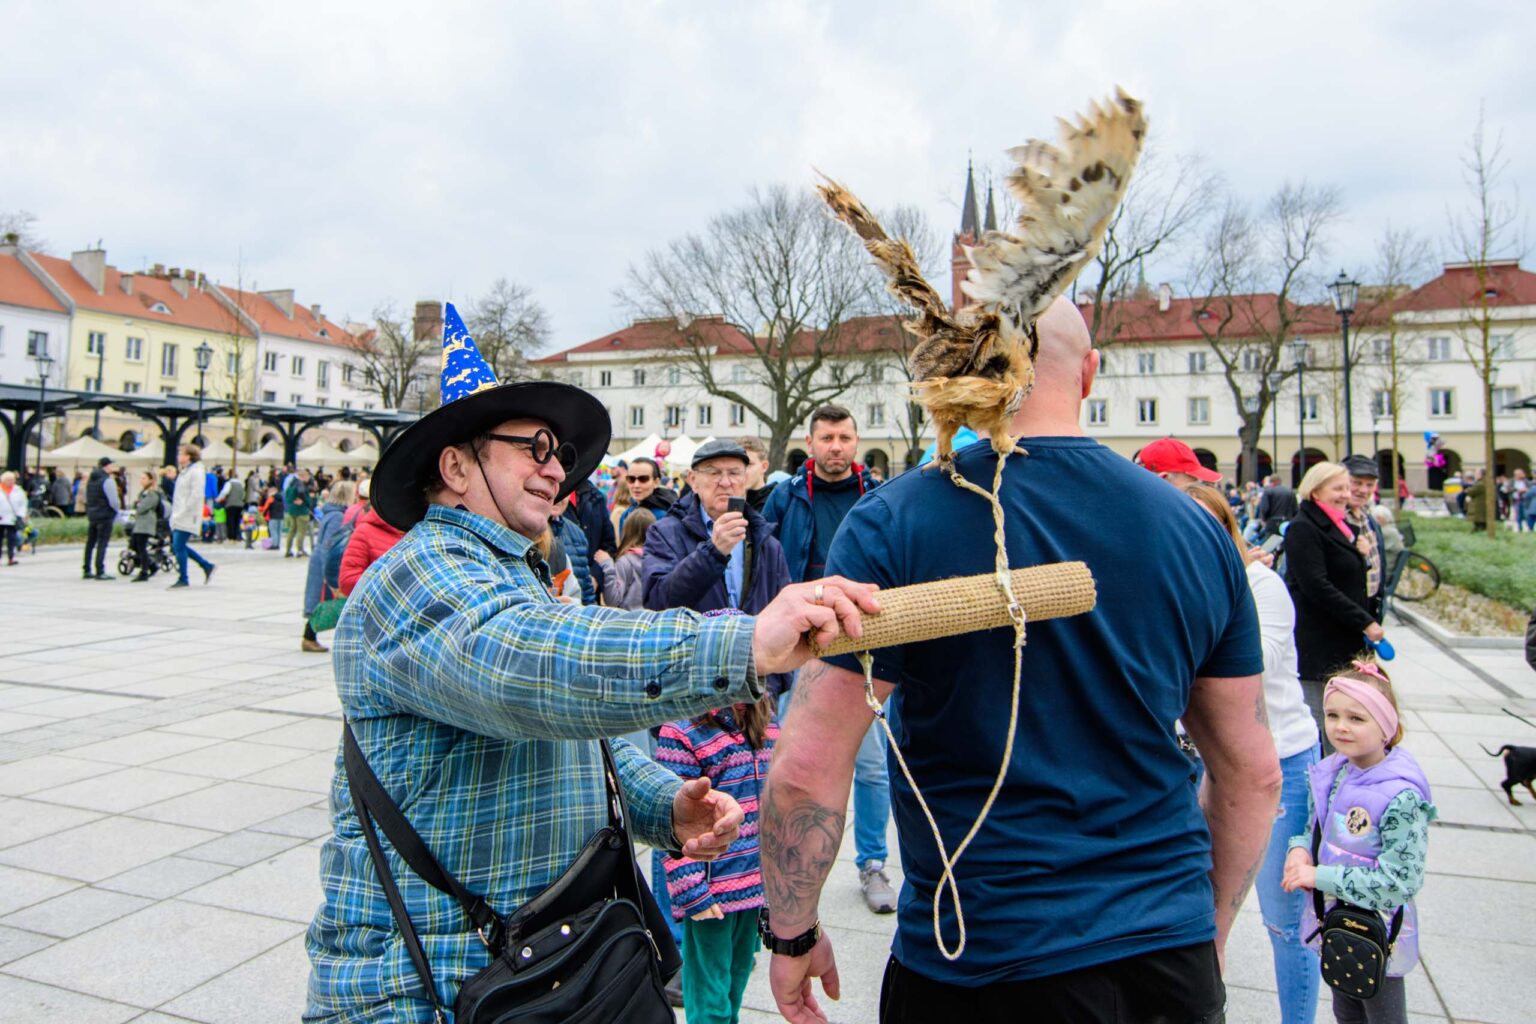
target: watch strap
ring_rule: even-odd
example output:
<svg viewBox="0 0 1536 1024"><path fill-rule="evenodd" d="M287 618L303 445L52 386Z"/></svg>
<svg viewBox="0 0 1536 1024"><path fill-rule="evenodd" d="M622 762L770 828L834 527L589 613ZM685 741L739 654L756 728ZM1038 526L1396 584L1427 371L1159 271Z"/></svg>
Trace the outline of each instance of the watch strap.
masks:
<svg viewBox="0 0 1536 1024"><path fill-rule="evenodd" d="M790 939L784 939L775 935L770 927L768 907L759 908L758 921L758 930L764 945L772 954L793 957L799 957L808 954L816 945L820 937L820 924L819 919L806 931Z"/></svg>

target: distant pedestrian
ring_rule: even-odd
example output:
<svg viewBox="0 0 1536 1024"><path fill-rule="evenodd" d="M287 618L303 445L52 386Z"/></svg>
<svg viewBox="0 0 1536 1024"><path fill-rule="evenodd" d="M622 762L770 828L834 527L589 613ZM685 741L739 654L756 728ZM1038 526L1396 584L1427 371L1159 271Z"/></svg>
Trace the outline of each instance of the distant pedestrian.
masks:
<svg viewBox="0 0 1536 1024"><path fill-rule="evenodd" d="M1280 475L1276 474L1269 477L1267 485L1260 497L1257 509L1257 516L1261 523L1259 539L1266 539L1280 532L1282 526L1296 516L1299 508L1296 493L1289 487L1283 484Z"/></svg>
<svg viewBox="0 0 1536 1024"><path fill-rule="evenodd" d="M21 487L16 484L16 473L8 470L0 474L0 545L3 545L9 567L18 564L15 556L20 537L26 525L28 510L26 496Z"/></svg>
<svg viewBox="0 0 1536 1024"><path fill-rule="evenodd" d="M305 545L309 536L310 524L314 508L313 497L309 489L310 472L306 469L302 469L289 478L283 489L284 527L286 534L284 541L284 558L293 557L293 548L297 543L299 557L307 557Z"/></svg>
<svg viewBox="0 0 1536 1024"><path fill-rule="evenodd" d="M178 451L179 468L173 493L171 521L173 552L177 560L178 578L171 589L188 587L187 564L189 558L197 563L204 572L205 583L210 581L215 566L190 547L191 538L200 533L205 497L205 472L200 461L201 449L193 444L184 444Z"/></svg>
<svg viewBox="0 0 1536 1024"><path fill-rule="evenodd" d="M149 552L149 544L158 533L163 495L156 484L156 477L153 471L146 469L141 474L139 482L140 490L136 498L130 540L139 572L132 578L133 583L147 581L157 568Z"/></svg>
<svg viewBox="0 0 1536 1024"><path fill-rule="evenodd" d="M319 642L313 619L316 608L337 595L341 561L353 529L347 521L347 513L353 501L356 486L344 479L331 486L326 502L321 506L314 545L314 556L309 563L304 598L305 626L300 650L313 653L324 653L329 650Z"/></svg>
<svg viewBox="0 0 1536 1024"><path fill-rule="evenodd" d="M749 459L744 494L749 508L761 514L775 486L766 482L768 467L768 448L760 438L749 436L737 439L737 443L747 454Z"/></svg>
<svg viewBox="0 0 1536 1024"><path fill-rule="evenodd" d="M56 470L50 470L49 504L59 509L61 513L67 516L71 513L73 502L73 492L70 479Z"/></svg>
<svg viewBox="0 0 1536 1024"><path fill-rule="evenodd" d="M264 497L259 509L259 514L265 521L267 526L268 542L265 547L274 551L280 546L284 516L284 506L277 488L271 484L265 488Z"/></svg>
<svg viewBox="0 0 1536 1024"><path fill-rule="evenodd" d="M97 467L93 470L85 488L85 511L88 521L88 530L83 566L83 579L110 580L105 570L105 560L116 520L121 508L121 499L114 480L109 472L116 467L110 457L104 456L99 459Z"/></svg>
<svg viewBox="0 0 1536 1024"><path fill-rule="evenodd" d="M338 590L343 595L350 594L365 571L404 536L403 532L384 520L369 504L359 516L342 558L338 579ZM359 487L359 497L362 502L369 502L371 482L365 479Z"/></svg>
<svg viewBox="0 0 1536 1024"><path fill-rule="evenodd" d="M225 514L226 536L231 541L239 539L242 517L245 509L246 499L245 485L238 475L232 473L223 485L216 497L217 506L223 509Z"/></svg>

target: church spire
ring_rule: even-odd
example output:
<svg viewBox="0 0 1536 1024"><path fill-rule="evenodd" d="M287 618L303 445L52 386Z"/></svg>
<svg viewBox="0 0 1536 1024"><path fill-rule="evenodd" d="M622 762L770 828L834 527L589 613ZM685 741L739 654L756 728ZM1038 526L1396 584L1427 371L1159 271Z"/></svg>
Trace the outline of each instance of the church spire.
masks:
<svg viewBox="0 0 1536 1024"><path fill-rule="evenodd" d="M966 184L962 208L962 215L959 232L962 235L967 235L973 240L979 239L981 221L979 215L972 163L968 160Z"/></svg>
<svg viewBox="0 0 1536 1024"><path fill-rule="evenodd" d="M998 228L994 198L994 192L990 183L987 190L987 196L986 211L984 225L984 230L989 231L996 231Z"/></svg>

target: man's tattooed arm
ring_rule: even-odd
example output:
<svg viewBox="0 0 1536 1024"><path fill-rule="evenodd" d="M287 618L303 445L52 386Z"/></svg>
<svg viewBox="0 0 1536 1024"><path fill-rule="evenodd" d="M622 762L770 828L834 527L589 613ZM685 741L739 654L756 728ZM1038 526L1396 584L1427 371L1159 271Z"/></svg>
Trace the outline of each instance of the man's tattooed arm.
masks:
<svg viewBox="0 0 1536 1024"><path fill-rule="evenodd" d="M816 921L820 891L836 859L843 835L845 814L831 807L824 806L784 785L770 781L763 797L760 840L765 891L774 931L784 937L792 937L806 930Z"/></svg>

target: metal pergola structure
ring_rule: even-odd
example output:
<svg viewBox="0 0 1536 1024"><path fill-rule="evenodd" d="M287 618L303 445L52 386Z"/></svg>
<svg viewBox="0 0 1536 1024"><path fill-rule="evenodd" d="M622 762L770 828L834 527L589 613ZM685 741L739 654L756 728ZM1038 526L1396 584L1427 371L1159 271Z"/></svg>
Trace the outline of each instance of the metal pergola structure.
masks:
<svg viewBox="0 0 1536 1024"><path fill-rule="evenodd" d="M155 396L103 394L47 387L40 393L36 387L0 383L0 425L7 438L6 467L23 469L27 439L36 430L41 441L40 421L84 409L110 408L135 415L154 424L161 432L164 449L164 464L175 464L175 452L189 429L199 422L230 415L231 403L222 399L172 394ZM351 423L370 433L382 451L399 432L419 418L418 414L397 410L357 410L325 406L240 403L240 416L275 427L282 440L286 462L295 462L303 434L312 427L335 421Z"/></svg>

